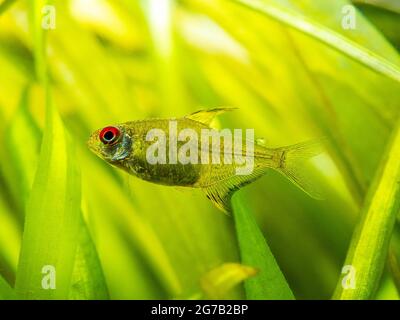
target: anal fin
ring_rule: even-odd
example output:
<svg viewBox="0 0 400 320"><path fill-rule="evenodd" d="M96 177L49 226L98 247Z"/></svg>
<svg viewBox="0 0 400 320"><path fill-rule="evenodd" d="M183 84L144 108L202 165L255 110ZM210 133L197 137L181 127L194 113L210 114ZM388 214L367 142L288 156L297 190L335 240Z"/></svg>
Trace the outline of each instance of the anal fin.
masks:
<svg viewBox="0 0 400 320"><path fill-rule="evenodd" d="M231 204L231 198L234 192L238 190L248 184L249 184L265 174L266 168L257 168L251 174L247 175L234 175L220 180L214 183L207 186L203 187L203 191L205 192L208 199L212 201L214 205L227 214L230 215L232 211Z"/></svg>
<svg viewBox="0 0 400 320"><path fill-rule="evenodd" d="M231 208L230 199L234 191L232 191L224 185L220 186L214 186L208 187L203 189L206 194L207 198L213 202L213 204L225 213L229 215L230 215L231 211L232 211Z"/></svg>

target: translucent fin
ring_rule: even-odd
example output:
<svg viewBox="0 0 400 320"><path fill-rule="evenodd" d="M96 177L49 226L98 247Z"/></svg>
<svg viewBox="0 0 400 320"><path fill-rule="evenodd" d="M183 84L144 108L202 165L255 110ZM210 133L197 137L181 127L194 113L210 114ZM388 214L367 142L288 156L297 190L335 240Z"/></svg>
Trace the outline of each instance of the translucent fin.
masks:
<svg viewBox="0 0 400 320"><path fill-rule="evenodd" d="M255 141L256 144L260 146L266 146L266 142L264 138L256 138Z"/></svg>
<svg viewBox="0 0 400 320"><path fill-rule="evenodd" d="M214 183L202 188L206 194L207 198L213 202L216 206L230 216L231 210L231 204L230 200L234 192L246 185L249 184L265 174L267 168L259 169L255 169L253 173L249 175L235 175L218 181Z"/></svg>
<svg viewBox="0 0 400 320"><path fill-rule="evenodd" d="M280 155L280 160L277 169L280 172L301 189L315 199L324 199L321 193L303 173L306 169L306 162L311 158L320 154L323 150L321 140L316 141L310 141L276 149Z"/></svg>
<svg viewBox="0 0 400 320"><path fill-rule="evenodd" d="M209 126L213 119L218 115L226 112L234 110L238 108L230 107L223 107L219 108L215 108L207 110L200 110L186 116L184 117L201 123L202 123L208 126Z"/></svg>

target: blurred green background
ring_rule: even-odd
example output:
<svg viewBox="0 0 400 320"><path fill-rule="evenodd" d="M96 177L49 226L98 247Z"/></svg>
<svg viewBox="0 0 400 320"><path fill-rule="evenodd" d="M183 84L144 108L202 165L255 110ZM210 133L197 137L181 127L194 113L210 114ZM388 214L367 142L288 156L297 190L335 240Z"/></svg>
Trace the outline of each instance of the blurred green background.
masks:
<svg viewBox="0 0 400 320"><path fill-rule="evenodd" d="M56 9L56 29L42 30L41 22L49 13L41 11L46 1L3 0L0 4L0 150L0 274L5 287L15 287L22 298L121 299L147 299L204 297L245 298L243 285L223 290L218 279L224 276L224 264L241 262L233 218L220 213L201 192L154 185L131 177L101 161L87 149L86 140L95 129L120 122L155 117L179 117L203 108L234 105L238 110L218 118L217 126L231 128L254 128L256 136L264 138L268 146L282 146L324 136L328 139L328 151L317 158L310 172L326 195L323 201L313 200L279 174L272 172L240 191L240 199L253 214L296 299L329 299L338 283L354 227L391 132L396 125L400 109L400 82L351 58L336 46L323 41L233 1L223 0L56 0L48 2ZM269 8L282 8L300 21L307 19L389 62L399 70L400 26L400 9L396 1L356 1L356 29L342 28L344 0L260 1ZM387 268L372 299L398 299L394 273ZM58 267L57 290L40 290L41 265L47 262ZM227 277L232 286L246 277L235 280ZM23 241L24 220L27 231Z"/></svg>

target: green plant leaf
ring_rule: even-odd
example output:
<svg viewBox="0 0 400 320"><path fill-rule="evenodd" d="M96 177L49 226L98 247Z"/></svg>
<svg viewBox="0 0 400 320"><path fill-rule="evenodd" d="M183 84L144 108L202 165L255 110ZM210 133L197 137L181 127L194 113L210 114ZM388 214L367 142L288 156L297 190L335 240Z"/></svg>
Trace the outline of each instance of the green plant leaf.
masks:
<svg viewBox="0 0 400 320"><path fill-rule="evenodd" d="M252 214L244 205L245 200L240 198L239 192L232 197L233 212L241 258L241 262L245 265L253 267L259 270L259 274L245 281L245 288L247 299L294 299L293 294L273 255Z"/></svg>
<svg viewBox="0 0 400 320"><path fill-rule="evenodd" d="M23 90L17 110L9 125L6 130L8 136L4 143L4 156L7 160L4 164L2 170L6 181L10 187L13 199L18 210L23 211L27 199L32 186L34 176L38 162L38 154L40 150L41 133L37 125L33 120L28 108L29 89L28 87ZM29 136L29 142L25 148L15 148L15 146L25 139ZM12 183L18 180L18 184Z"/></svg>
<svg viewBox="0 0 400 320"><path fill-rule="evenodd" d="M84 197L87 202L87 209L85 213L103 268L107 283L112 283L109 291L111 298L124 299L131 297L138 299L157 299L177 296L182 289L179 276L176 272L160 238L146 218L142 210L137 208L135 199L130 198L109 170L102 170L100 162L88 153L86 147L81 158L83 168L90 168L99 167L97 174L90 170L82 170L83 190ZM131 287L131 283L135 283L134 297L130 291L127 297L125 292ZM109 247L112 242L124 244L113 248L110 252ZM113 197L109 198L108 187L114 190ZM124 278L119 277L120 273L124 273ZM117 264L119 272L114 271ZM164 289L170 294L165 296ZM104 189L104 185L109 186Z"/></svg>
<svg viewBox="0 0 400 320"><path fill-rule="evenodd" d="M27 115L16 109L24 86L30 84L28 109L39 128L43 128L44 116L41 88L46 86L48 68L52 94L64 123L80 148L79 161L82 173L84 216L103 269L110 299L166 299L200 291L199 280L210 270L227 262L239 262L239 251L233 220L218 213L200 192L158 186L131 178L97 159L88 151L85 142L90 132L103 126L138 119L180 116L199 108L226 105L240 107L238 111L220 119L221 128L254 128L257 137L265 137L268 146L282 146L326 134L330 140L329 156L324 154L310 173L315 175L329 194L326 201L314 202L273 171L241 192L243 205L251 208L262 234L267 235L268 244L297 299L324 299L332 296L359 211L376 170L384 147L398 117L399 83L357 62L325 42L335 38L320 40L297 28L299 21L308 22L299 27L320 26L367 50L399 66L399 56L387 39L398 45L396 13L365 5L356 10L357 29L345 30L341 26L342 8L352 2L347 0L263 0L257 2L281 9L295 19L281 24L283 16L272 18L227 0L192 0L170 1L163 11L154 0L151 10L144 11L146 4L135 1L98 1L87 8L82 1L33 1L18 1L0 17L0 87L5 94L0 94L0 139L2 144L0 162L0 269L7 283L14 283L23 217L15 214L27 205L23 199L29 195L39 152L36 148L39 141ZM69 299L96 298L96 289L104 293L104 283L90 245L78 244L74 259ZM57 28L44 31L40 23L44 14L41 10L46 3L56 3ZM393 278L385 273L377 297L399 298L393 292ZM240 284L225 294L230 298L245 297ZM391 256L393 276L399 275L397 249ZM32 17L31 29L26 29L25 15ZM247 280L265 279L258 275ZM79 230L78 243L84 235ZM377 0L381 3L399 1Z"/></svg>
<svg viewBox="0 0 400 320"><path fill-rule="evenodd" d="M16 0L4 0L0 5L0 15L6 11Z"/></svg>
<svg viewBox="0 0 400 320"><path fill-rule="evenodd" d="M399 9L390 9L385 7L379 6L374 6L361 2L356 4L359 11L373 24L385 37L387 39L392 43L395 48L399 51L400 47L400 35L398 31L400 27L400 2L397 2Z"/></svg>
<svg viewBox="0 0 400 320"><path fill-rule="evenodd" d="M358 4L365 4L373 6L391 11L398 13L400 13L400 2L399 2L396 0L352 0L353 3Z"/></svg>
<svg viewBox="0 0 400 320"><path fill-rule="evenodd" d="M394 283L397 289L397 292L400 293L400 225L398 221L395 225L392 237L390 244L389 257L388 259L390 270L392 274Z"/></svg>
<svg viewBox="0 0 400 320"><path fill-rule="evenodd" d="M45 45L45 35L41 23L43 6L48 2L44 0L30 1L30 26L33 40L35 64L37 77L44 90L46 110L46 122L38 166L26 209L24 230L15 287L18 296L23 299L66 299L69 295L78 239L78 234L80 222L80 202L81 198L80 177L75 155L75 149L52 102L51 94L48 80ZM51 278L55 286L50 289L44 286L46 276Z"/></svg>
<svg viewBox="0 0 400 320"><path fill-rule="evenodd" d="M26 211L25 224L20 257L16 280L16 290L20 297L25 299L34 298L48 299L53 298L63 299L68 297L70 287L76 249L78 241L78 234L80 219L80 180L72 143L69 139L60 118L51 103L48 103L45 129L39 163ZM42 271L44 267L49 265L54 266L56 273L56 290L44 290L41 285L43 276Z"/></svg>
<svg viewBox="0 0 400 320"><path fill-rule="evenodd" d="M0 274L0 300L8 300L14 298L15 296L13 289L10 286L3 278Z"/></svg>
<svg viewBox="0 0 400 320"><path fill-rule="evenodd" d="M362 215L353 235L346 259L345 264L353 267L355 271L355 288L344 288L340 279L333 297L335 299L368 299L372 298L378 286L386 260L391 237L395 221L400 209L400 136L400 126L398 126L394 133L386 153L382 159L381 165L370 188L363 208Z"/></svg>
<svg viewBox="0 0 400 320"><path fill-rule="evenodd" d="M10 209L5 200L5 196L2 192L0 196L0 266L1 274L12 284L15 280L15 275L17 267L22 232L21 228L14 211Z"/></svg>
<svg viewBox="0 0 400 320"><path fill-rule="evenodd" d="M286 25L312 37L343 53L353 59L377 72L386 76L396 81L400 82L400 67L396 64L336 32L324 26L313 20L299 14L294 11L287 10L283 6L275 4L273 1L247 0L232 0L235 2L243 5L251 9L266 15Z"/></svg>
<svg viewBox="0 0 400 320"><path fill-rule="evenodd" d="M79 244L76 253L75 263L72 278L72 287L69 295L69 299L90 300L104 300L109 298L108 292L100 262L98 257L97 252L90 235L85 222L81 220L79 240Z"/></svg>

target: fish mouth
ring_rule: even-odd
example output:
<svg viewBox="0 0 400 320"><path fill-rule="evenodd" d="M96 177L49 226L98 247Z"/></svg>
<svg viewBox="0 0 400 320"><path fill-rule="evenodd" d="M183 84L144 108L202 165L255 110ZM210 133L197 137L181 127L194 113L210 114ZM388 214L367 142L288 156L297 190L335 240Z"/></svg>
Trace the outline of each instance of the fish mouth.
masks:
<svg viewBox="0 0 400 320"><path fill-rule="evenodd" d="M89 150L96 154L100 156L101 153L100 142L98 138L99 132L99 130L98 130L93 133L92 133L86 143Z"/></svg>

